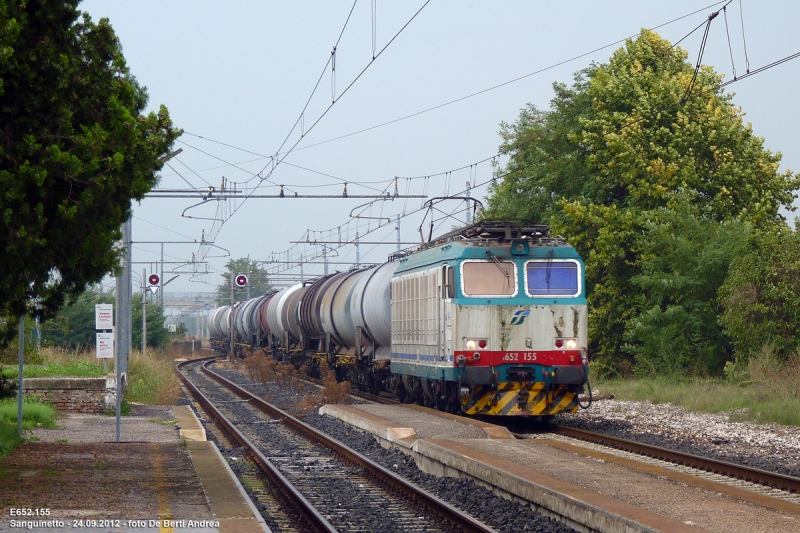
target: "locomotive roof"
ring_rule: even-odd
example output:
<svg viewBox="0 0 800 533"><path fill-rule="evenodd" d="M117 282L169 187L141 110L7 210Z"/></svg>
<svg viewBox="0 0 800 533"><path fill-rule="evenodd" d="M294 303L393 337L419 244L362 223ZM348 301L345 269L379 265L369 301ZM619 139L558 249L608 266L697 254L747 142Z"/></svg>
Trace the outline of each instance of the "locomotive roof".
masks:
<svg viewBox="0 0 800 533"><path fill-rule="evenodd" d="M462 258L485 258L485 250L494 248L495 255L508 256L512 243L526 243L524 256L531 258L545 255L550 258L578 258L577 252L560 236L548 236L549 226L535 224L525 220L484 220L450 232L422 245L414 250L396 254L391 258L402 263L397 272L414 270L435 263Z"/></svg>

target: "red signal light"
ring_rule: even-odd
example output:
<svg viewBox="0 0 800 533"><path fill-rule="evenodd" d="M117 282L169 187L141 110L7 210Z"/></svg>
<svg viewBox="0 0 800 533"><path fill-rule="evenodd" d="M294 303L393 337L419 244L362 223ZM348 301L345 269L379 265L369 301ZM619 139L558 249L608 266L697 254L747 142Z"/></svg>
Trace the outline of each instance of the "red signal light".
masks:
<svg viewBox="0 0 800 533"><path fill-rule="evenodd" d="M152 286L158 286L160 281L160 278L158 274L150 274L148 278L148 283Z"/></svg>
<svg viewBox="0 0 800 533"><path fill-rule="evenodd" d="M248 281L248 277L243 274L239 274L241 275L236 276L235 280L234 280L237 287L244 287L247 285Z"/></svg>

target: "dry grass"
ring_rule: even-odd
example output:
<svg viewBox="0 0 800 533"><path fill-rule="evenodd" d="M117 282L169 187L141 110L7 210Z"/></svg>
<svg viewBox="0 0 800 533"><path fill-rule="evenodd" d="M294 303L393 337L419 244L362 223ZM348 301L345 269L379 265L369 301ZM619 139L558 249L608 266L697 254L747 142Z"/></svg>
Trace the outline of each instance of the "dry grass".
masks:
<svg viewBox="0 0 800 533"><path fill-rule="evenodd" d="M350 382L337 382L335 373L324 360L320 365L320 372L322 377L323 387L317 391L306 394L301 402L297 406L298 412L301 416L318 409L323 405L328 404L349 404L351 400L349 393L350 386Z"/></svg>
<svg viewBox="0 0 800 533"><path fill-rule="evenodd" d="M324 361L320 367L323 384L323 388L307 390L300 376L307 375L307 367L303 366L298 370L293 365L278 363L270 357L261 349L247 354L239 370L246 374L249 379L262 384L273 383L280 389L302 393L306 391L301 400L297 405L297 414L301 417L317 409L324 404L331 403L350 403L349 390L350 386L349 382L338 383L334 372ZM265 400L269 402L271 398L265 396Z"/></svg>
<svg viewBox="0 0 800 533"><path fill-rule="evenodd" d="M131 353L129 359L129 371L128 388L125 396L127 400L141 403L157 405L173 405L180 397L181 393L180 382L175 372L173 357L167 350L156 350L150 349L144 357L137 350Z"/></svg>
<svg viewBox="0 0 800 533"><path fill-rule="evenodd" d="M800 352L783 362L770 348L766 347L759 354L746 363L738 365L731 363L726 367L726 379L718 379L657 376L650 378L598 380L597 387L602 395L614 393L618 399L648 401L655 403L670 403L681 406L691 411L731 414L731 419L763 423L776 423L800 427Z"/></svg>
<svg viewBox="0 0 800 533"><path fill-rule="evenodd" d="M250 380L263 384L275 382L277 378L277 364L274 360L267 356L265 350L256 350L255 352L247 354L243 362L246 373Z"/></svg>
<svg viewBox="0 0 800 533"><path fill-rule="evenodd" d="M337 382L335 372L329 368L328 363L323 361L320 368L323 384L322 395L324 402L330 404L348 404L352 401L349 394L350 386L350 381Z"/></svg>

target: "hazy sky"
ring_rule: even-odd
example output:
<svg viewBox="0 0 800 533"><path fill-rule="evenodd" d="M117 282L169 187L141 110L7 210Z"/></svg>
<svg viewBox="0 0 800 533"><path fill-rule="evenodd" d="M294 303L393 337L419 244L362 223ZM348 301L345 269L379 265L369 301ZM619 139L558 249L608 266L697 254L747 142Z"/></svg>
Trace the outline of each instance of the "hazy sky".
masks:
<svg viewBox="0 0 800 533"><path fill-rule="evenodd" d="M241 188L260 185L255 194L277 194L282 183L286 194L341 194L346 180L349 195L393 192L396 175L400 193L438 195L462 193L468 180L479 185L492 177L489 162L469 166L498 153L500 121L513 122L526 102L547 108L554 81L571 82L573 73L593 61L604 62L619 45L610 44L693 12L699 12L655 30L674 43L724 4L705 1L578 1L568 2L431 0L387 48L389 42L426 2L358 0L335 53L335 75L325 66L353 5L353 1L259 2L139 1L133 2L86 1L79 6L94 18L108 17L120 39L130 70L149 91L151 110L166 104L176 125L187 132L175 146L184 150L163 169L160 188L219 187L223 178ZM286 249L292 259L321 252L321 246L293 245L290 241L303 239L308 229L317 230L316 240L353 239L357 230L367 241L396 241L395 224L377 218L407 214L401 221L402 241L419 241L421 199L382 201L360 208L368 199L250 199L246 201L211 202L186 210L200 199L147 199L134 207L133 241L195 241L215 230L214 218L227 218L214 242L235 257L286 259ZM800 169L800 157L795 134L800 118L800 58L729 86L768 150L783 153L783 168ZM746 72L741 13L751 71L800 51L800 2L735 0L727 8L727 22L737 75ZM210 291L220 282L226 253L213 247L206 256L208 275L191 275L194 268L205 270L206 264L165 267L180 274L167 291ZM723 13L712 22L703 62L732 79L733 73ZM342 139L324 142L434 107L549 67L602 47L596 52L454 104ZM197 244L165 244L165 261L189 261L199 250ZM361 245L361 262L382 262L397 245ZM159 245L134 243L133 261L158 261ZM696 60L702 29L681 43L692 63ZM353 245L327 252L331 261L355 262ZM275 155L288 135L282 150L297 146L273 171L269 156ZM464 221L463 201L439 206ZM445 218L436 222L436 234L447 230L458 221ZM382 48L387 47L343 96L344 90ZM322 273L322 264L304 266L305 277ZM319 79L319 85L300 122L300 114ZM487 192L484 185L471 193L482 200ZM338 99L322 119L334 96ZM348 265L330 265L331 271Z"/></svg>

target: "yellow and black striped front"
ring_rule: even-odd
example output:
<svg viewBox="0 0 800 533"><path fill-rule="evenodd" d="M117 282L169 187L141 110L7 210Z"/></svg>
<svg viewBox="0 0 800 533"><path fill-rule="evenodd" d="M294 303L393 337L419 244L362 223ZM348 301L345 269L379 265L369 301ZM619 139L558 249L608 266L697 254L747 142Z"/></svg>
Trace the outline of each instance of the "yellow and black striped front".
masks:
<svg viewBox="0 0 800 533"><path fill-rule="evenodd" d="M471 415L479 414L505 416L537 416L576 412L579 408L577 395L564 387L551 387L548 392L543 382L533 383L506 382L497 384L497 388L479 386L474 389L472 395L462 407L465 413Z"/></svg>

